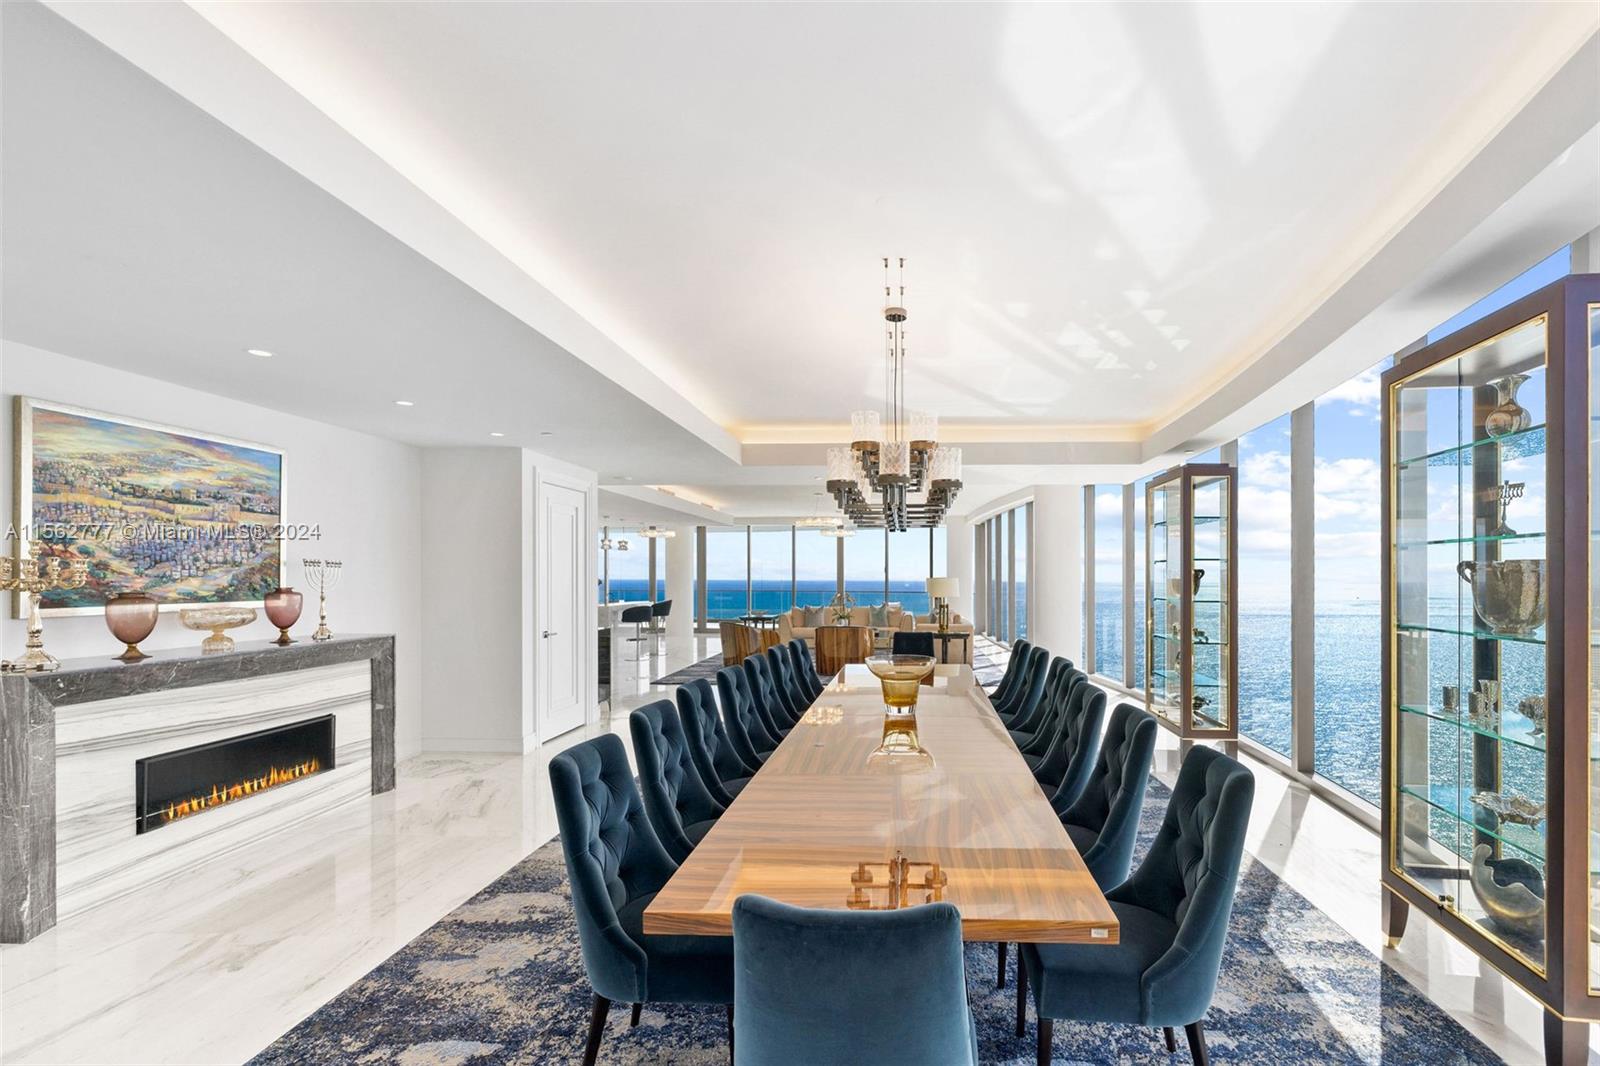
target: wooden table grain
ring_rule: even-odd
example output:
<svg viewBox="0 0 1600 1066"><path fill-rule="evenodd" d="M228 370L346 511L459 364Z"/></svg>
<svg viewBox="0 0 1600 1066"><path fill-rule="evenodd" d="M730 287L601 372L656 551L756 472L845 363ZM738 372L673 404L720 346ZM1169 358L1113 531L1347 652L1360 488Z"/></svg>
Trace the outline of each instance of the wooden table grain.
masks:
<svg viewBox="0 0 1600 1066"><path fill-rule="evenodd" d="M882 738L883 704L879 682L861 665L848 666L828 687L644 912L644 932L660 934L730 935L732 903L743 893L757 893L800 906L841 909L889 904L887 863L898 854L915 864L937 863L947 883L932 891L925 886L929 865L911 867L906 904L941 898L960 910L965 940L1115 944L1119 933L1117 920L967 665L938 666L932 687L924 687L918 707L919 738L935 764L921 773L891 774L869 770L866 759ZM872 882L859 884L863 863Z"/></svg>

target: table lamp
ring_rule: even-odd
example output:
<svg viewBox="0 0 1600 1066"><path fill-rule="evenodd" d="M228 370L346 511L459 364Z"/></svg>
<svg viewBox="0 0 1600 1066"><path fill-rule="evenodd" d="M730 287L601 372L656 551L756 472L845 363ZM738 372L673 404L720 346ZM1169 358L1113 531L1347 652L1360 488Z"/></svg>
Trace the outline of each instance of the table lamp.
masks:
<svg viewBox="0 0 1600 1066"><path fill-rule="evenodd" d="M949 577L929 578L926 584L927 593L935 602L934 616L940 633L948 632L950 620L949 600L961 595L959 579Z"/></svg>

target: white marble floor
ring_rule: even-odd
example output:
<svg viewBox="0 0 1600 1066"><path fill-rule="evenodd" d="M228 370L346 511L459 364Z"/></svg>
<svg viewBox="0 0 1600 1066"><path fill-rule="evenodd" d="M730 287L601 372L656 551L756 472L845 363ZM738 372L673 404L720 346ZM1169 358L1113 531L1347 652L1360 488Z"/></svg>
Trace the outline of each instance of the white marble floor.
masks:
<svg viewBox="0 0 1600 1066"><path fill-rule="evenodd" d="M574 732L527 756L423 755L401 763L397 790L331 810L308 832L278 836L219 860L175 883L92 910L25 945L0 947L0 1063L230 1063L248 1058L556 833L545 769L549 755L581 738ZM1378 918L1378 844L1374 835L1270 769L1257 766L1257 796L1249 843L1251 852L1376 953L1383 950ZM1400 948L1384 955L1408 978L1512 1064L1541 1062L1539 1011L1530 999L1417 914ZM615 706L599 725L626 735L626 710L671 693L646 681L715 651L715 639L695 638L694 646L671 649L633 677L617 678ZM1177 746L1164 733L1157 771L1170 782L1176 773Z"/></svg>

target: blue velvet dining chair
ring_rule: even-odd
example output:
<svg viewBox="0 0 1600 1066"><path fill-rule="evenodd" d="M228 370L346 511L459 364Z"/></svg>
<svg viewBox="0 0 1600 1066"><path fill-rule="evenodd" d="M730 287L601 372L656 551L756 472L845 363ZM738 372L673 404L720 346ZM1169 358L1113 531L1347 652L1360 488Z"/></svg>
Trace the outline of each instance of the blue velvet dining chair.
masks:
<svg viewBox="0 0 1600 1066"><path fill-rule="evenodd" d="M1056 656L1049 664L1042 696L1033 714L1007 729L1020 751L1028 753L1035 744L1042 751L1054 734L1053 724L1064 708L1067 684L1074 672L1068 660Z"/></svg>
<svg viewBox="0 0 1600 1066"><path fill-rule="evenodd" d="M714 689L709 679L699 678L678 687L675 697L682 726L689 743L691 757L705 785L715 799L725 807L730 805L756 770L740 758L719 716Z"/></svg>
<svg viewBox="0 0 1600 1066"><path fill-rule="evenodd" d="M1086 682L1073 687L1050 750L1034 770L1034 775L1059 817L1082 795L1093 773L1105 718L1106 693L1096 686Z"/></svg>
<svg viewBox="0 0 1600 1066"><path fill-rule="evenodd" d="M1070 667L1058 678L1053 694L1047 683L1046 701L1053 706L1053 715L1030 737L1016 736L1012 738L1019 743L1019 749L1032 770L1048 753L1057 736L1062 719L1068 708L1074 692L1078 686L1087 682L1087 676L1081 671Z"/></svg>
<svg viewBox="0 0 1600 1066"><path fill-rule="evenodd" d="M1157 722L1152 715L1125 701L1113 710L1100 745L1099 755L1084 791L1061 817L1063 825L1103 893L1121 884L1128 876L1157 736Z"/></svg>
<svg viewBox="0 0 1600 1066"><path fill-rule="evenodd" d="M634 710L628 718L639 772L639 780L647 815L657 836L675 863L684 862L725 810L707 788L694 765L687 738L673 704L663 699Z"/></svg>
<svg viewBox="0 0 1600 1066"><path fill-rule="evenodd" d="M741 666L722 667L717 674L717 688L724 724L736 752L742 761L759 769L777 746L779 740L769 732L756 708L745 673Z"/></svg>
<svg viewBox="0 0 1600 1066"><path fill-rule="evenodd" d="M960 916L953 904L938 902L894 910L862 911L799 908L756 895L743 895L735 901L732 915L735 952L735 1066L854 1066L859 1063L902 1063L977 1066L976 1034L964 980Z"/></svg>
<svg viewBox="0 0 1600 1066"><path fill-rule="evenodd" d="M791 727L799 722L812 701L800 688L794 673L787 649L781 644L770 648L764 653L777 695Z"/></svg>
<svg viewBox="0 0 1600 1066"><path fill-rule="evenodd" d="M767 656L757 653L746 658L741 665L744 671L754 704L769 734L780 740L792 730L793 724L779 696Z"/></svg>
<svg viewBox="0 0 1600 1066"><path fill-rule="evenodd" d="M1044 687L1048 678L1049 652L1045 648L1035 645L1028 651L1028 660L1024 665L1012 690L1011 698L995 708L1001 719L1009 728L1027 719L1037 708L1043 697Z"/></svg>
<svg viewBox="0 0 1600 1066"><path fill-rule="evenodd" d="M677 869L651 826L620 738L610 732L559 753L550 760L550 779L584 965L593 993L583 1066L595 1064L611 1002L728 1004L729 1037L732 1041L733 949L732 938L648 935L642 930L644 910Z"/></svg>
<svg viewBox="0 0 1600 1066"><path fill-rule="evenodd" d="M1119 943L1112 945L1023 944L1019 960L1017 1033L1023 1035L1029 986L1038 1018L1037 1062L1049 1063L1053 1018L1162 1027L1171 1050L1175 1045L1174 1027L1184 1026L1194 1063L1207 1066L1203 1022L1216 986L1252 806L1254 781L1249 769L1216 749L1196 746L1184 760L1161 827L1143 861L1129 879L1105 895L1120 924Z"/></svg>
<svg viewBox="0 0 1600 1066"><path fill-rule="evenodd" d="M819 697L824 689L823 681L818 675L808 646L802 638L794 638L787 645L796 677L802 689L813 703Z"/></svg>
<svg viewBox="0 0 1600 1066"><path fill-rule="evenodd" d="M1015 685L1017 676L1028 657L1028 652L1032 645L1024 639L1017 639L1010 648L1006 666L999 683L990 694L991 704L997 706L1009 696L1011 688Z"/></svg>
<svg viewBox="0 0 1600 1066"><path fill-rule="evenodd" d="M898 630L892 634L891 653L897 655L925 655L931 657L935 656L933 632L924 631L908 631Z"/></svg>

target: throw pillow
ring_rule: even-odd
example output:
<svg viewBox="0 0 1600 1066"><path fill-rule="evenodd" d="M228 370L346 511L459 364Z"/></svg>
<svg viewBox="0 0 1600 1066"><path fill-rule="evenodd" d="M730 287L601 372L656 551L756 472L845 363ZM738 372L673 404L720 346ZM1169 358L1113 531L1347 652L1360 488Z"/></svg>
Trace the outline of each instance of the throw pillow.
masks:
<svg viewBox="0 0 1600 1066"><path fill-rule="evenodd" d="M822 606L808 607L803 609L803 627L808 628L816 628L827 624L827 608Z"/></svg>
<svg viewBox="0 0 1600 1066"><path fill-rule="evenodd" d="M869 607L869 625L878 628L889 627L888 606L884 604Z"/></svg>

